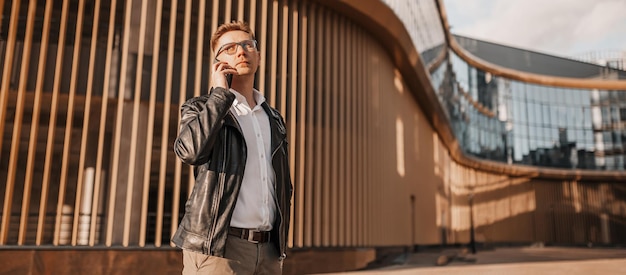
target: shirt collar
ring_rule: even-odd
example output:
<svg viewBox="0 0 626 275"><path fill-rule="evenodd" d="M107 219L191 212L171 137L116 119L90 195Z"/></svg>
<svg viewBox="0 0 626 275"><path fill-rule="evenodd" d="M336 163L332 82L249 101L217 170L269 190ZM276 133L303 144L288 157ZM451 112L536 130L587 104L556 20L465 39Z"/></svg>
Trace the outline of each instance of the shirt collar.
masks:
<svg viewBox="0 0 626 275"><path fill-rule="evenodd" d="M245 97L235 90L231 88L230 90L236 97L234 103L233 101L233 106L236 106L240 104L245 104L249 109L249 105ZM256 105L254 109L259 108L261 108L261 104L265 102L266 98L257 90L253 88L253 96L256 102Z"/></svg>

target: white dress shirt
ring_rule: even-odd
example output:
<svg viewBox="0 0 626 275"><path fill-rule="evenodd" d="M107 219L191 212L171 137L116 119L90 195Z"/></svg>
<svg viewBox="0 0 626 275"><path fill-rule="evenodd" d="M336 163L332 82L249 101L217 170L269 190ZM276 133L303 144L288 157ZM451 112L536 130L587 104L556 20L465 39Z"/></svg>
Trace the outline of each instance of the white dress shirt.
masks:
<svg viewBox="0 0 626 275"><path fill-rule="evenodd" d="M264 96L255 89L253 94L257 105L251 109L244 96L234 90L230 89L236 96L231 109L241 127L247 148L247 156L242 184L231 221L230 226L234 227L264 231L271 231L276 211L274 182L275 176L271 160L271 130L268 116L260 104L266 101Z"/></svg>

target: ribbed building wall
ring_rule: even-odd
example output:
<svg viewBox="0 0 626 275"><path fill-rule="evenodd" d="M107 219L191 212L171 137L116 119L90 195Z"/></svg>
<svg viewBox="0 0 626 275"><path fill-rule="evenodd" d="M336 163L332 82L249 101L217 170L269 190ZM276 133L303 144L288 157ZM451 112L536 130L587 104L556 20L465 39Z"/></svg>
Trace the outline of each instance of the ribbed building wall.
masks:
<svg viewBox="0 0 626 275"><path fill-rule="evenodd" d="M178 111L181 102L207 91L208 65L211 59L209 36L219 23L234 20L250 21L260 45L262 62L256 82L272 106L280 110L288 124L294 192L292 243L293 247L339 247L403 245L411 242L436 243L437 235L434 224L434 197L418 195L434 192L433 140L437 139L384 48L363 28L335 11L315 2L303 1L76 1L49 1L46 6L37 6L37 1L6 1L2 6L3 50L2 107L2 164L1 169L3 197L1 243L7 245L44 245L169 246L169 237L176 228L190 185L190 168L176 159L170 148L177 131Z"/></svg>
<svg viewBox="0 0 626 275"><path fill-rule="evenodd" d="M382 40L380 33L403 33L397 29L378 29L362 23L345 3L326 1L259 0L255 1L47 1L45 6L27 0L0 3L0 56L2 77L0 95L0 183L2 210L0 246L50 245L124 247L170 247L169 239L183 213L184 202L193 183L191 168L181 163L172 152L181 102L208 91L211 33L220 23L235 20L249 20L258 37L262 61L255 84L284 116L288 125L294 194L290 245L295 248L343 248L466 243L473 223L478 242L623 243L626 208L623 186L618 181L592 182L538 177L538 173L498 173L451 157L455 143L448 143L439 127L447 119L436 112L436 94L451 85L444 76L447 62L435 62L440 44L427 45L433 49L416 49L430 58L425 65L417 52L401 52L393 42ZM397 56L410 56L411 71L397 64ZM383 13L391 10L377 1L362 1ZM436 13L435 4L428 2L424 14ZM418 87L412 85L418 78L433 81ZM437 22L428 21L428 30L437 31ZM414 36L443 37L421 33Z"/></svg>

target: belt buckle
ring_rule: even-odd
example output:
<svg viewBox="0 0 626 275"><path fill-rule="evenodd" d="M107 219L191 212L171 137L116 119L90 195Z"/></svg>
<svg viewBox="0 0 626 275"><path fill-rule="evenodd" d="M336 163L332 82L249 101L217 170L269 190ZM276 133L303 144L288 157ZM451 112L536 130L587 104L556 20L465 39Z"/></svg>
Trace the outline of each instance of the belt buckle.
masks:
<svg viewBox="0 0 626 275"><path fill-rule="evenodd" d="M255 232L251 230L248 231L247 241L251 242L252 243L258 244L260 242L255 240L254 239L254 234Z"/></svg>

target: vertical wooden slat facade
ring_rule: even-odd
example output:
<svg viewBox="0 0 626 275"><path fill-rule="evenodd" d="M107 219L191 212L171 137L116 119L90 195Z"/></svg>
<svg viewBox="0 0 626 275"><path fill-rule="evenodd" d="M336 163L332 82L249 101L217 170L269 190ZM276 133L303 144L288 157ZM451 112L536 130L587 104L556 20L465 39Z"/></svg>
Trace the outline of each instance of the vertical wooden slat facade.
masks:
<svg viewBox="0 0 626 275"><path fill-rule="evenodd" d="M33 29L35 14L36 2L35 4L34 1L29 3L28 8L28 14L26 30L20 75L18 87L18 92L16 106L16 113L13 125L13 131L10 155L10 162L8 171L7 182L16 181L15 176L17 168L17 152L19 147L20 139L19 135L22 127L22 121L24 112L26 79L28 74L29 63L31 55ZM24 244L26 225L27 221L28 205L30 198L30 184L25 182L23 194L22 213L20 220L20 233L18 236L18 244Z"/></svg>
<svg viewBox="0 0 626 275"><path fill-rule="evenodd" d="M0 85L0 129L4 129L7 109L8 105L9 87L12 70L11 71L13 58L15 53L16 35L18 24L18 17L20 5L20 1L12 1L10 11L8 34L5 39L5 54L2 75L2 81ZM0 238L4 239L6 235L7 229L4 228L4 220L7 219L3 213L3 226L0 234ZM11 185L7 185L7 191L5 195L5 202L10 198L9 193ZM1 149L5 139L0 139L0 147ZM4 7L7 3L3 1L3 12L7 9ZM3 209L7 209L6 205Z"/></svg>
<svg viewBox="0 0 626 275"><path fill-rule="evenodd" d="M161 188L165 188L167 171L167 159L169 146L168 145L169 135L170 113L173 81L172 76L174 72L173 67L174 60L176 24L178 0L172 0L170 5L169 32L167 54L167 70L165 88L164 106L162 110L163 114L161 134L159 181ZM173 185L173 196L179 196L180 185ZM171 213L169 222L170 226L170 231L173 231L175 226L173 220L174 213ZM158 243L154 242L157 247L161 246L161 240L164 236L162 234L156 237L159 238ZM163 209L163 213L165 213L165 205L159 205L158 208ZM162 216L161 219L165 220Z"/></svg>
<svg viewBox="0 0 626 275"><path fill-rule="evenodd" d="M141 2L140 22L137 52L135 79L133 92L132 119L130 139L129 166L135 164L137 160L137 153L138 139L139 117L141 98L141 90L143 67L145 40L146 29L147 7L148 4L146 0L142 0ZM131 216L135 205L133 203L133 191L134 184L127 184L124 216L123 239L122 244L126 247L129 245L131 229ZM127 181L131 182L135 182L135 167L129 167L127 175Z"/></svg>
<svg viewBox="0 0 626 275"><path fill-rule="evenodd" d="M152 77L150 81L148 116L146 140L144 161L143 188L142 203L139 246L144 248L146 241L148 222L148 204L150 192L152 155L154 140L153 136L154 132L156 105L157 77ZM158 0L156 4L156 11L154 27L154 31L152 45L152 59L154 64L158 64L160 55L161 25L162 14L163 0ZM162 215L162 209L157 212L157 222L154 223L156 228L155 233L155 237L161 235ZM157 205L162 207L163 203L164 189L157 187L156 197ZM158 71L159 66L152 66L151 75L156 75ZM154 202L154 194L152 199Z"/></svg>
<svg viewBox="0 0 626 275"><path fill-rule="evenodd" d="M113 48L115 33L117 5L117 0L112 0L110 4L107 37L107 42L104 72L102 96L101 99L101 113L99 123L97 148L97 152L103 152L105 144L105 138L107 126L109 105L108 99L113 97L113 94L108 94L112 88L111 82L106 80L111 78L111 72L113 68ZM95 185L93 198L92 209L98 209L100 200L104 203L108 200L104 198L100 199L100 195L106 184L104 180L106 173L103 169L103 164L105 157L103 153L97 153L96 157L94 187ZM96 227L98 211L92 211L90 219L90 224L89 245L93 246L97 243L101 243L101 240L96 241Z"/></svg>
<svg viewBox="0 0 626 275"><path fill-rule="evenodd" d="M39 131L39 116L42 106L42 97L43 83L44 77L38 77L36 83L33 108L30 127L29 149L27 155L27 163L25 173L25 186L32 186L35 162L35 153L37 149L38 142L37 139ZM42 36L40 50L40 56L46 56L48 51L49 33L50 24L52 9L52 1L46 3L42 32ZM43 235L43 228L45 220L45 203L39 203L39 210L37 222L36 245L40 245ZM38 64L37 75L42 76L43 75L46 62L46 58L40 58ZM41 198L47 197L47 189L42 187L41 194ZM29 213L25 207L22 211Z"/></svg>
<svg viewBox="0 0 626 275"><path fill-rule="evenodd" d="M295 248L365 247L468 242L470 212L479 237L484 242L525 242L538 241L570 243L625 241L618 233L625 228L623 186L615 182L590 182L504 175L485 171L455 161L415 94L407 83L416 77L397 65L396 54L368 26L333 1L296 0L152 1L145 0L47 1L45 6L37 6L35 0L7 0L0 3L0 39L2 74L0 97L0 188L3 192L0 246L48 245L126 247L170 247L169 239L177 227L193 182L193 170L176 159L171 146L176 136L180 105L187 99L207 92L213 58L209 35L222 23L233 20L249 21L256 32L262 60L256 79L257 87L286 118L294 192L289 245ZM430 75L417 56L413 70Z"/></svg>
<svg viewBox="0 0 626 275"><path fill-rule="evenodd" d="M54 75L54 82L48 128L48 136L47 134L43 179L43 184L48 186L52 183L51 174L52 159L54 152L56 126L56 121L59 104L60 83L62 68L64 53L64 45L66 37L66 31L69 5L68 1L64 1L61 15L61 19L59 29L59 36L57 48L57 52ZM59 244L62 210L62 204L61 206L57 203L55 218L54 237L53 245L58 245ZM61 200L64 196L64 189L65 183L58 181L58 200ZM48 198L44 198L45 202L41 203L47 203Z"/></svg>
<svg viewBox="0 0 626 275"><path fill-rule="evenodd" d="M111 159L111 171L109 193L107 211L107 221L105 243L106 246L111 246L113 242L115 221L116 208L118 193L117 189L119 185L120 158L121 150L123 123L126 92L126 81L128 80L127 73L131 32L132 1L127 1L124 8L123 29L121 43L120 73L119 78L119 83L116 94L117 100L115 115L115 119L112 146L113 156ZM127 182L132 179L126 179ZM116 224L124 224L122 222ZM123 215L121 220L123 221Z"/></svg>
<svg viewBox="0 0 626 275"><path fill-rule="evenodd" d="M87 174L85 171L85 161L87 157L87 137L89 136L90 122L92 116L91 112L93 89L87 88L84 104L84 117L81 135L80 150L78 164L78 173L77 182L76 201L74 209L82 209L79 211L75 211L72 235L72 244L77 245L78 228L78 224L82 216L86 217L91 215L91 212L83 212L84 210L89 209L91 210L96 209L91 202L86 202L84 209L81 204L82 192L85 192L85 194L90 195L97 192L93 191L93 182L86 183L84 178ZM94 4L93 15L92 32L90 44L87 83L87 87L92 87L94 82L94 72L96 56L98 34L99 32L100 5L101 1L100 0L96 0ZM90 188L82 191L83 185L87 184ZM83 244L87 243L86 239Z"/></svg>
<svg viewBox="0 0 626 275"><path fill-rule="evenodd" d="M62 188L66 182L70 181L68 178L69 169L70 146L73 129L73 120L77 85L77 81L82 43L81 43L85 9L84 8L85 4L84 1L79 1L77 14L77 18L72 61L72 71L70 79L70 88L68 102L68 109L66 115L66 122L63 146L62 167L60 180L62 184L61 183ZM78 222L80 212L79 208L81 195L82 185L77 185L76 188L75 202L76 207L74 212L72 236L72 245L76 245ZM62 210L64 202L65 204L64 197L59 196L58 205L60 205ZM77 178L74 182L80 182Z"/></svg>

